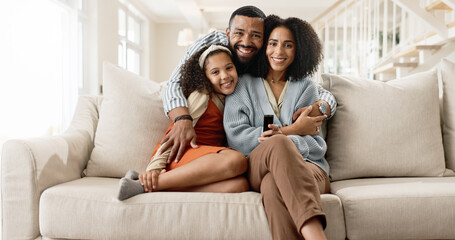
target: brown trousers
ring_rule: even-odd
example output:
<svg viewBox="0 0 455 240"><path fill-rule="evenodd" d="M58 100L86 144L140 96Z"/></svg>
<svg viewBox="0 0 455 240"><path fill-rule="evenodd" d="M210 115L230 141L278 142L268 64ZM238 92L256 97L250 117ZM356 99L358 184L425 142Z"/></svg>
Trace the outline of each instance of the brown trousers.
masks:
<svg viewBox="0 0 455 240"><path fill-rule="evenodd" d="M303 239L300 230L305 222L312 217L319 217L324 227L326 226L326 221L325 214L322 212L320 194L330 192L330 182L325 172L317 166L304 160L301 154L292 141L287 137L283 135L275 135L255 148L249 156L249 166L248 175L251 187L255 191L260 192L263 198L263 202L272 234L274 240L281 239Z"/></svg>

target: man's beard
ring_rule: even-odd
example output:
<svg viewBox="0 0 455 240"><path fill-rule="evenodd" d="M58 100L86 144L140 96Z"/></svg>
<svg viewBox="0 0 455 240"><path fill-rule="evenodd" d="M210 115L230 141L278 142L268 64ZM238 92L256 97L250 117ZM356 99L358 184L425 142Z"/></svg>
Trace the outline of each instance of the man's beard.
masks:
<svg viewBox="0 0 455 240"><path fill-rule="evenodd" d="M252 63L253 63L256 61L257 57L259 51L257 50L256 49L256 53L249 61L245 62L240 61L236 51L234 48L233 50L229 41L228 43L228 47L233 55L233 60L236 67L237 73L240 75L248 72L251 68Z"/></svg>

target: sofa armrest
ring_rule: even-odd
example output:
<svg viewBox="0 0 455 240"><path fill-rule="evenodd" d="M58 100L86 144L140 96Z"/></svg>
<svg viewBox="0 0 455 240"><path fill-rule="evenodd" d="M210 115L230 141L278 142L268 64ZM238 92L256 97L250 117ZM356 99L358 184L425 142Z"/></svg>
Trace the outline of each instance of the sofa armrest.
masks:
<svg viewBox="0 0 455 240"><path fill-rule="evenodd" d="M80 178L89 158L94 145L94 139L98 118L98 106L101 98L84 96L80 97L72 123L66 132L59 136L28 139L21 139L9 140L3 145L1 175L2 205L2 221L3 239L34 239L40 236L39 225L39 201L41 193L46 189L58 184Z"/></svg>

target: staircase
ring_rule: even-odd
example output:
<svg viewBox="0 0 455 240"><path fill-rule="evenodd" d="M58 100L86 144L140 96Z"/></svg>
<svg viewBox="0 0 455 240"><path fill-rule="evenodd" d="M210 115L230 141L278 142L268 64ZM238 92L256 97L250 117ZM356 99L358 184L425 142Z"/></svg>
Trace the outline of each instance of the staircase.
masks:
<svg viewBox="0 0 455 240"><path fill-rule="evenodd" d="M329 73L353 75L370 79L385 80L402 77L417 72L427 70L439 63L440 59L455 52L455 0L339 0L311 22L322 41L324 48L324 60L319 69L319 73Z"/></svg>

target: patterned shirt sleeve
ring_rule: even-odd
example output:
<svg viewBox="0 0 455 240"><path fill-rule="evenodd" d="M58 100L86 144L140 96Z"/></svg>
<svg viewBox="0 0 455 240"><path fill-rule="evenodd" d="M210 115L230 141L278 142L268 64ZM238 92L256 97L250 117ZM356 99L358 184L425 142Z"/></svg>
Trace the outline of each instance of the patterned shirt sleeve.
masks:
<svg viewBox="0 0 455 240"><path fill-rule="evenodd" d="M180 85L180 70L183 64L196 52L207 45L218 44L220 43L226 45L228 44L227 38L225 33L221 31L214 31L196 40L188 49L185 56L181 60L179 64L175 69L172 74L164 89L162 98L163 102L164 111L167 117L168 112L175 108L180 107L188 107L188 103L183 93L183 91Z"/></svg>
<svg viewBox="0 0 455 240"><path fill-rule="evenodd" d="M328 119L330 119L335 114L337 105L335 98L332 93L326 90L320 85L318 83L318 91L320 99L328 103L331 109L331 113Z"/></svg>

